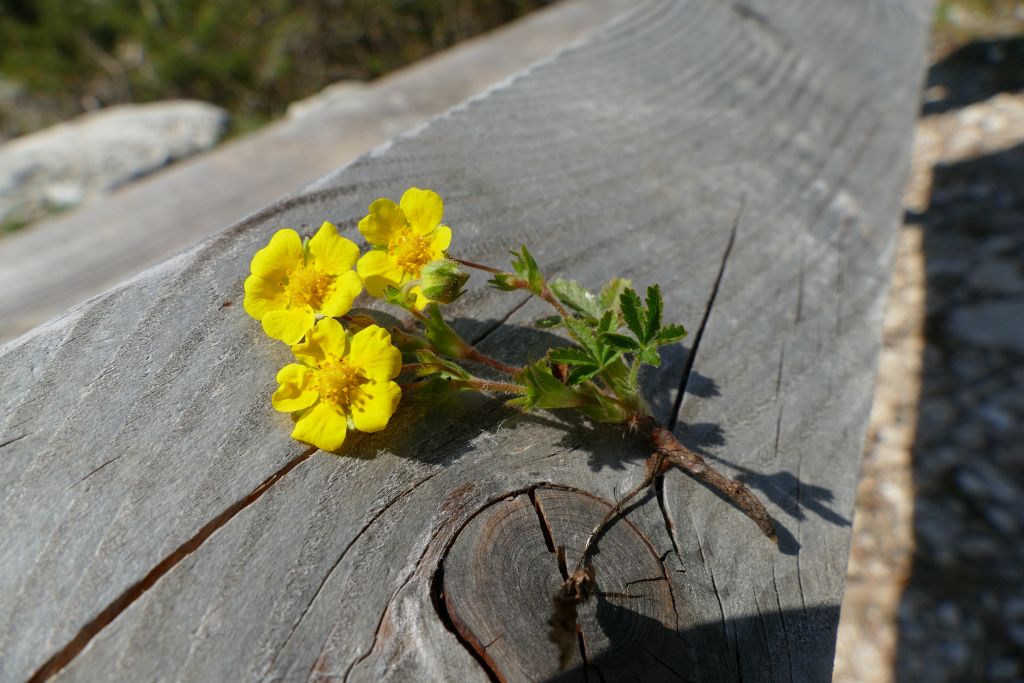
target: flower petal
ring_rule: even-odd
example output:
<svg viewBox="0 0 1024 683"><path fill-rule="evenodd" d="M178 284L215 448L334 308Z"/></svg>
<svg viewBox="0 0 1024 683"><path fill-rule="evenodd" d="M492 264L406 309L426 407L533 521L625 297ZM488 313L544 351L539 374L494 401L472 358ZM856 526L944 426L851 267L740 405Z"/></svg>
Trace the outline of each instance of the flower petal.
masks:
<svg viewBox="0 0 1024 683"><path fill-rule="evenodd" d="M297 232L289 228L277 231L271 238L267 246L257 251L251 262L250 268L252 273L275 282L287 277L288 272L297 266L304 263L302 241Z"/></svg>
<svg viewBox="0 0 1024 683"><path fill-rule="evenodd" d="M452 238L452 232L449 226L440 225L436 230L431 238L430 247L432 260L436 260L443 257L443 252L449 248Z"/></svg>
<svg viewBox="0 0 1024 683"><path fill-rule="evenodd" d="M397 286L401 284L403 273L402 269L395 265L386 250L374 250L362 255L357 264L357 272L362 279L367 292L372 296L378 298L383 297L384 291L388 285Z"/></svg>
<svg viewBox="0 0 1024 683"><path fill-rule="evenodd" d="M309 242L309 253L315 258L317 266L322 270L333 275L340 275L354 268L359 256L359 248L355 243L348 239L339 235L336 227L326 220Z"/></svg>
<svg viewBox="0 0 1024 683"><path fill-rule="evenodd" d="M246 278L244 285L245 294L243 304L245 311L252 317L261 321L269 312L286 308L288 304L288 299L283 288L275 282L267 280L257 275L251 275Z"/></svg>
<svg viewBox="0 0 1024 683"><path fill-rule="evenodd" d="M327 316L336 317L348 313L355 298L359 295L363 288L362 280L354 270L347 270L335 279L331 291L320 306L320 312Z"/></svg>
<svg viewBox="0 0 1024 683"><path fill-rule="evenodd" d="M287 344L294 344L301 340L308 330L313 327L315 316L311 308L306 306L271 311L265 314L262 320L262 325L266 334L272 338L280 340Z"/></svg>
<svg viewBox="0 0 1024 683"><path fill-rule="evenodd" d="M361 385L358 399L350 407L352 419L357 429L364 432L375 432L383 430L386 426L391 416L397 408L402 394L401 389L396 383L389 381L383 382L371 382Z"/></svg>
<svg viewBox="0 0 1024 683"><path fill-rule="evenodd" d="M292 434L292 438L309 444L326 451L337 451L344 442L348 426L346 417L330 404L323 401L319 401L299 417L295 424Z"/></svg>
<svg viewBox="0 0 1024 683"><path fill-rule="evenodd" d="M413 305L417 311L422 311L431 301L423 294L421 286L417 286L410 288L410 293L415 297Z"/></svg>
<svg viewBox="0 0 1024 683"><path fill-rule="evenodd" d="M401 352L391 343L391 336L388 331L376 325L370 325L352 336L348 359L351 365L361 370L364 376L368 379L378 381L384 381L389 380L397 376L401 370L402 360Z"/></svg>
<svg viewBox="0 0 1024 683"><path fill-rule="evenodd" d="M276 376L276 380L280 386L272 396L272 404L275 409L282 412L293 412L307 408L313 404L318 399L318 392L315 387L316 381L315 371L304 365L293 363L282 368Z"/></svg>
<svg viewBox="0 0 1024 683"><path fill-rule="evenodd" d="M348 336L340 323L332 318L323 318L316 323L315 327L309 330L304 342L293 345L291 350L297 359L313 367L319 367L326 363L335 362L345 356L348 343Z"/></svg>
<svg viewBox="0 0 1024 683"><path fill-rule="evenodd" d="M426 235L439 225L443 216L443 202L440 196L434 191L412 187L405 192L400 201L400 207L413 231L420 235Z"/></svg>
<svg viewBox="0 0 1024 683"><path fill-rule="evenodd" d="M386 246L397 233L406 228L406 218L399 206L389 199L385 198L379 198L369 205L368 215L361 219L358 227L363 236L371 245Z"/></svg>

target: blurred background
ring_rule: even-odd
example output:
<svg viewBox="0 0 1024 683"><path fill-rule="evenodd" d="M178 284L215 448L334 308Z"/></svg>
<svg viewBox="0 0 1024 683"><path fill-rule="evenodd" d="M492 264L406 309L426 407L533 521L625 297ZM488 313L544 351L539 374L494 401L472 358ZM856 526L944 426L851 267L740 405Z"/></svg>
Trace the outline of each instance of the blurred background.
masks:
<svg viewBox="0 0 1024 683"><path fill-rule="evenodd" d="M835 681L1024 681L1024 3L1007 0L941 0L937 5L913 161L884 331L884 348L857 504L847 592L842 609ZM427 82L432 107L420 107L397 74L385 99L373 99L362 84L408 65L550 3L536 0L0 0L0 285L31 245L29 233L87 233L126 211L123 205L68 212L84 203L130 201L130 193L104 198L185 157L234 141L236 157L274 129L295 144L296 125L311 131L310 111L323 111L328 124L360 102L365 114L396 117L393 123L310 170L313 176L367 150L369 146L463 100L467 92ZM118 279L202 236L201 230L151 252L126 252ZM451 60L444 83L468 79L474 60ZM479 37L509 54L528 34ZM505 61L510 73L544 53L539 49ZM4 329L0 342L41 321L27 319ZM476 90L508 74L496 68L480 77ZM310 179L289 175L281 165L286 190ZM55 299L50 315L75 302ZM162 176L159 172L147 180L158 193ZM229 217L213 214L211 230ZM565 44L564 27L550 45ZM276 198L258 196L253 209ZM0 308L10 322L17 311Z"/></svg>

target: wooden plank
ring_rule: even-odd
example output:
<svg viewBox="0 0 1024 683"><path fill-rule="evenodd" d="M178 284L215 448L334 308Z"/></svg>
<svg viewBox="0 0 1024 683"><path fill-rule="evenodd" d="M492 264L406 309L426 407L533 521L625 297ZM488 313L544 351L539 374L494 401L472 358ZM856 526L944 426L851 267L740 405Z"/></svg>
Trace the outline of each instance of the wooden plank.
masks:
<svg viewBox="0 0 1024 683"><path fill-rule="evenodd" d="M0 553L0 679L64 679L289 680L315 678L487 680L488 674L437 614L435 574L460 530L492 503L542 484L560 484L612 501L640 478L646 446L612 429L591 429L556 415L521 416L486 398L463 398L444 404L407 403L386 433L353 439L346 458L311 452L287 440L289 418L272 412L267 397L288 350L264 337L238 305L250 255L281 225L309 230L326 217L353 233L368 201L417 185L436 188L446 199L458 256L500 262L507 250L527 242L547 270L597 285L614 273L664 286L667 315L692 327L688 350L670 353L660 375L648 378L658 419L672 420L681 384L687 387L677 434L747 475L785 531L780 553L734 508L674 473L628 517L668 568L679 624L660 624L684 642L688 678L822 680L828 671L845 566L853 488L879 331L877 323L923 60L926 19L901 1L794 2L762 6L652 0L577 48L229 230L0 350L2 526L11 530ZM475 286L451 309L460 330L510 361L536 355L545 341L528 324L542 313L538 304Z"/></svg>

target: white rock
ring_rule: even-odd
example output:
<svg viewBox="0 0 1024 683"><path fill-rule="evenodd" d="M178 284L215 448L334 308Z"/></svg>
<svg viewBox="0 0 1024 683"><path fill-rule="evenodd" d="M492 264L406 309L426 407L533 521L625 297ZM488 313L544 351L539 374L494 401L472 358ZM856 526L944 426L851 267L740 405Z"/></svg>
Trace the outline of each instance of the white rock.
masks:
<svg viewBox="0 0 1024 683"><path fill-rule="evenodd" d="M68 208L153 171L168 163L213 146L224 133L228 118L227 112L213 105L195 101L165 101L147 104L109 107L0 145L0 222L33 220L54 208Z"/></svg>

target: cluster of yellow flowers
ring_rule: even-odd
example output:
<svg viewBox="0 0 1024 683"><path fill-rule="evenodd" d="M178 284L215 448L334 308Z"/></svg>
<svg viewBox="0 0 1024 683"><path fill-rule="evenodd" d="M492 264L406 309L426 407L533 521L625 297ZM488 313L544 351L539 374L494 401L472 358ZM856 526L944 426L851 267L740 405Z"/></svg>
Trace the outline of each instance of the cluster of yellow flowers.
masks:
<svg viewBox="0 0 1024 683"><path fill-rule="evenodd" d="M389 288L398 288L418 280L426 264L444 258L452 236L450 228L441 224L444 204L437 192L410 187L397 204L384 197L373 202L358 227L371 249L361 256L357 244L339 235L336 227L327 221L305 244L295 229L278 230L267 245L254 255L245 284L244 309L261 323L266 335L290 345L297 362L285 366L276 374L279 386L272 399L274 409L294 414L295 424L291 437L327 451L337 451L351 427L368 433L384 430L401 397L401 388L393 381L402 370L402 357L389 332L373 323L352 334L335 319L348 313L364 286L370 297L384 297ZM408 289L414 309L421 310L430 302L417 284Z"/></svg>

